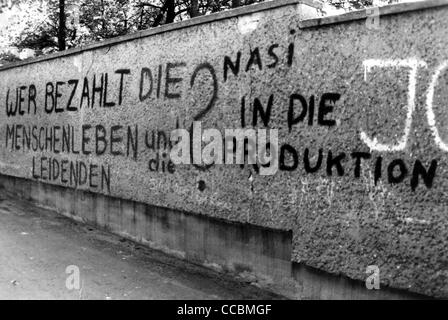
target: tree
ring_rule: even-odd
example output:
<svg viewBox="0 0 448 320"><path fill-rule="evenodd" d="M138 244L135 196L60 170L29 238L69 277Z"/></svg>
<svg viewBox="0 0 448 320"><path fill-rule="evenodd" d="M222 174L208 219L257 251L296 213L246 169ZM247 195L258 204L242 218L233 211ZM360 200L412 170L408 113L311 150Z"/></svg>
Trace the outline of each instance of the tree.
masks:
<svg viewBox="0 0 448 320"><path fill-rule="evenodd" d="M40 5L37 11L30 12L21 18L29 21L21 28L21 32L14 37L12 44L19 49L30 49L35 50L37 54L52 52L58 50L64 50L68 47L74 46L73 39L76 38L76 27L66 25L67 17L72 16L72 4L78 0L42 0ZM26 8L26 5L34 2L31 0L23 0L24 5L20 8ZM34 16L39 16L38 20Z"/></svg>
<svg viewBox="0 0 448 320"><path fill-rule="evenodd" d="M189 14L191 18L196 17L200 15L199 10L199 1L197 0L191 0L190 9Z"/></svg>
<svg viewBox="0 0 448 320"><path fill-rule="evenodd" d="M13 42L15 46L21 49L28 48L35 50L37 54L52 52L57 50L61 51L73 47L118 36L153 27L207 14L258 2L265 0L116 0L41 0L45 5L45 18L36 25L30 24L26 26Z"/></svg>
<svg viewBox="0 0 448 320"><path fill-rule="evenodd" d="M0 66L4 65L2 64L7 64L13 62L20 61L20 58L16 55L10 52L3 52L1 53L0 54Z"/></svg>
<svg viewBox="0 0 448 320"><path fill-rule="evenodd" d="M166 6L166 17L165 22L166 24L174 22L174 20L176 16L176 11L175 13L176 5L175 0L165 0Z"/></svg>
<svg viewBox="0 0 448 320"><path fill-rule="evenodd" d="M59 7L58 36L58 47L59 51L62 51L66 49L66 21L65 4L65 0L59 0Z"/></svg>
<svg viewBox="0 0 448 320"><path fill-rule="evenodd" d="M241 6L241 1L239 0L232 0L231 6L232 8L236 8L240 6Z"/></svg>
<svg viewBox="0 0 448 320"><path fill-rule="evenodd" d="M19 3L23 4L22 8L24 12L18 22L21 32L12 36L14 46L20 49L28 48L34 50L38 54L47 53L87 44L93 42L127 34L141 30L195 17L264 1L265 0L40 0L41 6L37 7L39 12L29 10L29 8L36 8L36 0L15 0ZM372 0L323 0L344 10L350 10L372 5ZM382 0L386 3L394 2L399 0Z"/></svg>

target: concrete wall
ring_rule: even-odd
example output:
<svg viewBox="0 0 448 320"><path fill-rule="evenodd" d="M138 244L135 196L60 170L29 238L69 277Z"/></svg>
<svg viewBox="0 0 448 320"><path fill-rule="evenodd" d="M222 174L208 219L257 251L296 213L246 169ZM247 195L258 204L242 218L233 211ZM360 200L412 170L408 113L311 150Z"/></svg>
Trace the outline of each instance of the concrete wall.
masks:
<svg viewBox="0 0 448 320"><path fill-rule="evenodd" d="M342 275L334 275L309 266L291 261L292 231L273 230L249 224L243 224L186 212L154 206L130 200L121 199L87 191L71 189L28 179L0 175L0 193L2 198L15 197L47 209L53 210L76 221L100 228L166 253L206 267L222 273L227 273L241 280L293 299L419 299L427 297L400 290L395 290L389 287L381 286L381 290L367 290L364 282L350 279Z"/></svg>
<svg viewBox="0 0 448 320"><path fill-rule="evenodd" d="M382 8L379 13L363 11L334 18L309 19L316 11L309 6L291 1L275 2L193 20L0 69L0 101L4 113L0 121L0 172L5 175L30 179L44 183L77 189L180 211L292 233L291 261L331 273L365 281L367 265L379 266L382 285L438 297L447 297L448 228L444 196L448 188L446 154L448 143L445 131L448 76L447 1L431 1ZM169 158L170 146L162 142L176 128L189 128L194 120L201 121L203 128L269 127L279 129L280 165L277 175L261 176L252 165L215 165L204 170L191 165L172 165Z"/></svg>

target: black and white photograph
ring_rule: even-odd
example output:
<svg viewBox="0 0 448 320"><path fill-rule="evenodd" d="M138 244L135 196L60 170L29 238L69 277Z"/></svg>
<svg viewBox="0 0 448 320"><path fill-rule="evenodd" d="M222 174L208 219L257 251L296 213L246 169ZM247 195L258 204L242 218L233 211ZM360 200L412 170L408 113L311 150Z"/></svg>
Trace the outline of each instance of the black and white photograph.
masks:
<svg viewBox="0 0 448 320"><path fill-rule="evenodd" d="M0 300L110 300L145 301L147 308L163 308L166 318L277 318L282 310L297 310L308 301L444 300L448 298L448 0L0 0Z"/></svg>

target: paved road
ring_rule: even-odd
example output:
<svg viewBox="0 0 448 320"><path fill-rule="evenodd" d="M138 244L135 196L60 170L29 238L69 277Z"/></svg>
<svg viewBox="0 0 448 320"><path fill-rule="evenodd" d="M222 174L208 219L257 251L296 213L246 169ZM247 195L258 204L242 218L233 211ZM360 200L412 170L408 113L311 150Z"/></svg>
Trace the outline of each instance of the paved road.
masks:
<svg viewBox="0 0 448 320"><path fill-rule="evenodd" d="M277 297L254 286L235 281L231 278L185 262L118 237L75 222L53 212L39 208L16 199L7 198L0 193L0 299L269 299ZM80 290L66 288L67 276L74 280L74 273L66 274L67 266L78 266L80 273Z"/></svg>

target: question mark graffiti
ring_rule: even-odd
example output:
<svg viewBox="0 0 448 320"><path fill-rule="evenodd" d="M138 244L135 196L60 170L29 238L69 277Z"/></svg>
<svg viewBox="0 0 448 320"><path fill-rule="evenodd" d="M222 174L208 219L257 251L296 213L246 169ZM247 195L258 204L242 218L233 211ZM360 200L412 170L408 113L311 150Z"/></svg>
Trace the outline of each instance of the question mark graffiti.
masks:
<svg viewBox="0 0 448 320"><path fill-rule="evenodd" d="M191 77L190 83L190 87L192 88L198 75L201 71L206 70L210 73L213 81L213 93L211 98L206 108L202 109L198 114L193 117L193 122L202 120L206 115L214 106L218 97L218 82L215 70L211 64L206 62L197 66L193 73ZM193 123L192 123L189 130L190 136L190 153L192 158L193 157L193 139L194 138L193 131ZM192 164L193 163L196 168L202 171L208 170L214 164L204 165L200 165L194 164L193 158L190 159Z"/></svg>

